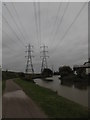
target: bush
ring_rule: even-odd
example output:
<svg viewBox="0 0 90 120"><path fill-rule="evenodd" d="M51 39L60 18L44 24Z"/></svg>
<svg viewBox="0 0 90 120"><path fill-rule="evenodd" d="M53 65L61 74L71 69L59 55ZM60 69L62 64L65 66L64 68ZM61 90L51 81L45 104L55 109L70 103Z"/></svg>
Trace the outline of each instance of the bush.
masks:
<svg viewBox="0 0 90 120"><path fill-rule="evenodd" d="M72 69L68 66L64 66L59 68L59 73L61 77L63 77L67 76L71 74L73 74L73 73Z"/></svg>
<svg viewBox="0 0 90 120"><path fill-rule="evenodd" d="M9 79L16 78L18 77L18 73L10 71L2 71L2 79L5 80Z"/></svg>
<svg viewBox="0 0 90 120"><path fill-rule="evenodd" d="M78 77L81 78L85 78L86 76L86 72L84 68L77 68L76 71Z"/></svg>
<svg viewBox="0 0 90 120"><path fill-rule="evenodd" d="M52 69L51 71L49 68L45 68L42 72L42 76L44 77L48 77L53 75Z"/></svg>

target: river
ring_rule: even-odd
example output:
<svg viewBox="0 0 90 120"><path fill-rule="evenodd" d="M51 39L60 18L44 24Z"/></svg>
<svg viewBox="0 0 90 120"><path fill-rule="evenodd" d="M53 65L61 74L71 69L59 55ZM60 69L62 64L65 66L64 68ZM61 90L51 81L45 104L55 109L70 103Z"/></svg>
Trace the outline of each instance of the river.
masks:
<svg viewBox="0 0 90 120"><path fill-rule="evenodd" d="M88 89L90 89L89 87L83 84L79 85L80 84L63 84L62 86L61 81L62 80L58 79L58 76L54 76L51 78L50 79L54 80L52 81L45 81L40 79L36 79L34 80L36 84L37 84L43 87L48 88L49 88L54 91L57 91L57 94L66 98L82 105L88 107Z"/></svg>

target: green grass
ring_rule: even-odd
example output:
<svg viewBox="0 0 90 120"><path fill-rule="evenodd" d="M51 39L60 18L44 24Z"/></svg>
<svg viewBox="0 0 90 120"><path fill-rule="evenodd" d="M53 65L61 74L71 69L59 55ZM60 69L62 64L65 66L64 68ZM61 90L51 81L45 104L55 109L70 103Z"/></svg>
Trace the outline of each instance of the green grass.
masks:
<svg viewBox="0 0 90 120"><path fill-rule="evenodd" d="M87 118L88 116L88 109L80 105L69 100L58 95L54 92L49 89L41 87L33 83L25 81L20 79L16 79L15 82L19 84L23 89L27 95L31 97L42 109L49 117L60 118Z"/></svg>

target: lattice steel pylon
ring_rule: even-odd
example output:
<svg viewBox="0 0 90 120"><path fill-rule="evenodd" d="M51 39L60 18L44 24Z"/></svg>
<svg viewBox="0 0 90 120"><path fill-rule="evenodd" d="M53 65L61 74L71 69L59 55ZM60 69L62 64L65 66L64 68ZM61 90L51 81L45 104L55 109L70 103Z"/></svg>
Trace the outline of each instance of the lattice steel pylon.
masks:
<svg viewBox="0 0 90 120"><path fill-rule="evenodd" d="M32 55L32 51L33 53L32 49L33 45L32 47L29 43L28 47L27 45L27 49L26 53L27 51L27 56L24 57L27 57L27 61L26 68L25 72L27 73L31 73L34 74L34 70L32 61L32 57L35 57L33 56Z"/></svg>
<svg viewBox="0 0 90 120"><path fill-rule="evenodd" d="M42 56L40 56L42 59L41 72L46 68L48 68L47 62L47 58L50 57L45 54L49 51L45 51L47 50L45 49L49 47L47 46L44 45L44 46L39 47L44 49L40 52L42 52Z"/></svg>

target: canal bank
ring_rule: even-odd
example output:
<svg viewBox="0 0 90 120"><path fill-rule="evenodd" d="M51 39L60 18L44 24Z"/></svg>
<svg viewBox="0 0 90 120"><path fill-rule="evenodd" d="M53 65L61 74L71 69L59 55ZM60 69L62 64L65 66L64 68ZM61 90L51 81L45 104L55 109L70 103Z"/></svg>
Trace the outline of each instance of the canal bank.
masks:
<svg viewBox="0 0 90 120"><path fill-rule="evenodd" d="M36 84L30 82L24 81L26 80L16 79L15 82L21 86L27 95L31 97L36 103L36 105L37 103L39 107L40 106L48 116L48 117L57 118L88 118L88 108L86 107L84 107L78 104L67 99L56 94L57 93L52 91L52 90L41 87Z"/></svg>
<svg viewBox="0 0 90 120"><path fill-rule="evenodd" d="M58 95L62 96L70 100L82 105L86 107L88 107L88 89L90 89L89 87L84 84L78 83L73 84L68 82L64 83L66 84L61 84L61 80L57 77L59 76L54 76L48 79L52 79L52 81L45 81L41 79L36 79L34 80L36 84L38 84L40 86L51 89L51 90L56 91Z"/></svg>

